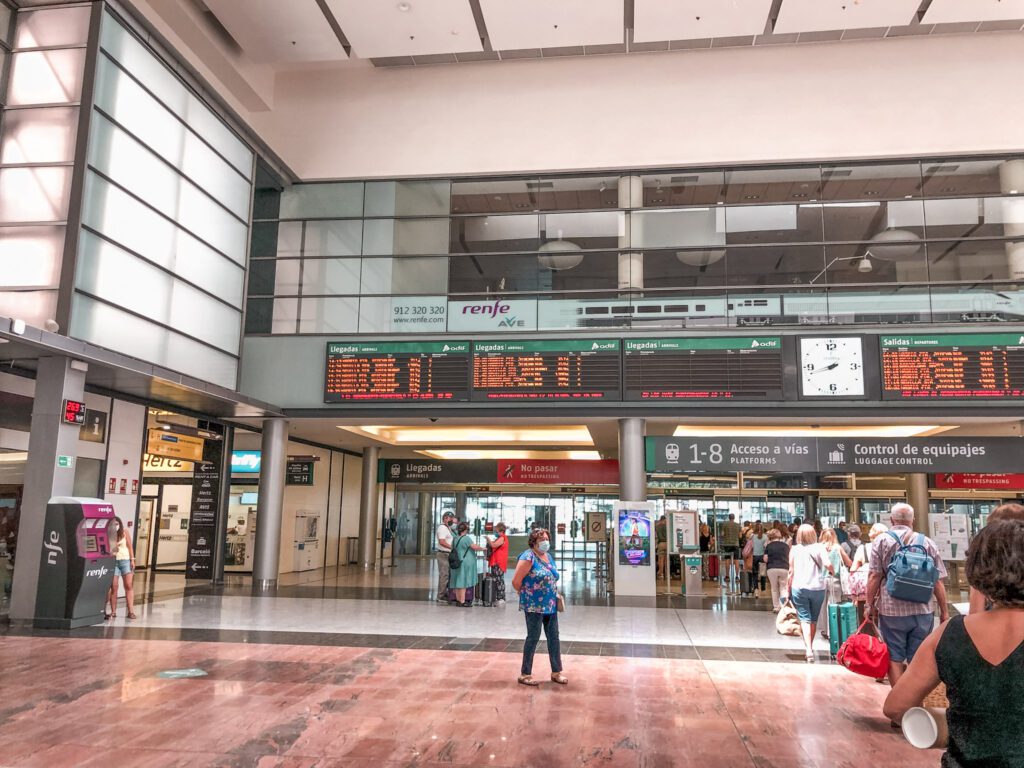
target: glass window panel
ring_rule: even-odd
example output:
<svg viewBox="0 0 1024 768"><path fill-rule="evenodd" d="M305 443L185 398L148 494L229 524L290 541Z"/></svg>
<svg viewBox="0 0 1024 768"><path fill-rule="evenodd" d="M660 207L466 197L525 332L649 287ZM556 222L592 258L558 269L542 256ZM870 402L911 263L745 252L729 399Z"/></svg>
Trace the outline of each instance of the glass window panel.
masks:
<svg viewBox="0 0 1024 768"><path fill-rule="evenodd" d="M776 245L763 247L730 248L726 250L726 266L727 284L734 286L782 285L823 281L825 265L823 246Z"/></svg>
<svg viewBox="0 0 1024 768"><path fill-rule="evenodd" d="M250 261L248 276L247 292L249 297L258 296L273 296L274 290L277 261L272 259L255 259Z"/></svg>
<svg viewBox="0 0 1024 768"><path fill-rule="evenodd" d="M362 222L358 220L340 220L336 221L308 221L305 225L305 239L303 251L304 256L333 256L360 255L361 251L362 229Z"/></svg>
<svg viewBox="0 0 1024 768"><path fill-rule="evenodd" d="M18 106L45 104L64 104L78 102L80 98L85 59L85 49L54 50L16 53L12 55L12 64L8 90L8 104Z"/></svg>
<svg viewBox="0 0 1024 768"><path fill-rule="evenodd" d="M8 223L23 222L51 222L64 221L67 216L71 171L71 167L0 168L0 221Z"/></svg>
<svg viewBox="0 0 1024 768"><path fill-rule="evenodd" d="M140 141L166 160L209 194L244 220L248 217L250 201L250 187L247 179L243 177L171 113L114 64L104 57L100 57L95 98L96 104Z"/></svg>
<svg viewBox="0 0 1024 768"><path fill-rule="evenodd" d="M684 288L713 286L726 284L726 249L724 245L720 247L692 248L662 251L649 251L644 254L643 267L643 286L650 288Z"/></svg>
<svg viewBox="0 0 1024 768"><path fill-rule="evenodd" d="M4 115L2 146L0 150L0 163L7 164L54 163L73 162L79 111L77 107L53 107L51 108L9 110Z"/></svg>
<svg viewBox="0 0 1024 768"><path fill-rule="evenodd" d="M1024 224L1024 196L1018 197L986 198L984 202L984 215L986 224L1000 224L1007 227L1006 233L1018 236L1022 233L1019 227ZM1015 227L1011 231L1010 227Z"/></svg>
<svg viewBox="0 0 1024 768"><path fill-rule="evenodd" d="M8 227L0 229L0 288L58 288L63 252L65 228L61 226L40 227Z"/></svg>
<svg viewBox="0 0 1024 768"><path fill-rule="evenodd" d="M1024 291L1019 290L1019 286L1001 286L989 288L982 286L971 285L966 287L950 287L934 286L930 288L932 316L932 322L948 322L961 323L967 320L976 321L1021 322L1024 318Z"/></svg>
<svg viewBox="0 0 1024 768"><path fill-rule="evenodd" d="M202 101L185 86L170 70L109 14L104 14L101 32L101 46L117 61L172 111L180 117L247 178L251 178L253 159L253 154Z"/></svg>
<svg viewBox="0 0 1024 768"><path fill-rule="evenodd" d="M77 288L117 306L127 309L232 353L238 352L240 313L141 259L101 239L89 232L83 231L80 238L76 277Z"/></svg>
<svg viewBox="0 0 1024 768"><path fill-rule="evenodd" d="M397 294L438 294L447 292L448 257L433 257L423 258L405 257L393 259L392 270L391 289L388 293Z"/></svg>
<svg viewBox="0 0 1024 768"><path fill-rule="evenodd" d="M237 362L235 358L118 309L80 294L73 297L70 335L156 364L202 380L233 389L235 385Z"/></svg>
<svg viewBox="0 0 1024 768"><path fill-rule="evenodd" d="M359 294L387 294L391 292L393 258L366 258L362 260Z"/></svg>
<svg viewBox="0 0 1024 768"><path fill-rule="evenodd" d="M675 210L637 211L630 214L631 247L651 248L708 246L723 246L727 243L726 226L726 212L724 207L717 206Z"/></svg>
<svg viewBox="0 0 1024 768"><path fill-rule="evenodd" d="M319 183L297 184L287 188L281 193L281 218L312 218L359 217L363 215L363 182L347 182L345 183Z"/></svg>
<svg viewBox="0 0 1024 768"><path fill-rule="evenodd" d="M916 162L868 165L823 166L822 171L822 189L821 200L891 200L916 197L920 197L922 184L920 165Z"/></svg>
<svg viewBox="0 0 1024 768"><path fill-rule="evenodd" d="M923 286L905 286L897 284L887 284L858 290L854 289L830 290L822 300L784 296L786 316L801 325L820 324L894 324L932 322L932 306L928 288Z"/></svg>
<svg viewBox="0 0 1024 768"><path fill-rule="evenodd" d="M825 239L829 241L869 241L877 238L882 243L894 239L919 239L923 237L925 220L924 205L921 200L893 200L889 201L857 201L815 204L801 204L801 208L819 209L823 214ZM898 231L895 235L886 230Z"/></svg>
<svg viewBox="0 0 1024 768"><path fill-rule="evenodd" d="M576 178L559 177L541 180L537 185L536 193L537 209L544 211L575 210L597 209L616 206L618 199L618 178L614 176L588 176Z"/></svg>
<svg viewBox="0 0 1024 768"><path fill-rule="evenodd" d="M274 295L297 295L299 291L301 264L300 260L296 259L280 259L276 261L276 266L274 282Z"/></svg>
<svg viewBox="0 0 1024 768"><path fill-rule="evenodd" d="M236 307L241 307L244 273L242 268L123 191L90 171L87 175L84 198L83 223L132 251L178 275L183 279L221 297Z"/></svg>
<svg viewBox="0 0 1024 768"><path fill-rule="evenodd" d="M359 297L335 297L333 298L303 298L301 304L301 315L299 325L299 333L358 333L359 317Z"/></svg>
<svg viewBox="0 0 1024 768"><path fill-rule="evenodd" d="M18 15L14 48L18 49L27 48L84 46L87 42L91 7L86 6L46 9L23 11Z"/></svg>
<svg viewBox="0 0 1024 768"><path fill-rule="evenodd" d="M279 222L254 222L251 227L251 233L250 252L252 259L273 258L277 256ZM301 240L301 223L299 223L300 235Z"/></svg>
<svg viewBox="0 0 1024 768"><path fill-rule="evenodd" d="M5 4L0 3L0 38L5 42L10 42L12 37L13 27L12 23L14 14L13 10Z"/></svg>
<svg viewBox="0 0 1024 768"><path fill-rule="evenodd" d="M929 162L923 163L923 192L926 197L964 197L978 195L999 194L1002 190L1000 184L1000 172L1005 160L992 160Z"/></svg>
<svg viewBox="0 0 1024 768"><path fill-rule="evenodd" d="M448 215L450 207L450 182L446 180L437 181L407 181L367 182L364 216Z"/></svg>
<svg viewBox="0 0 1024 768"><path fill-rule="evenodd" d="M360 297L359 302L359 333L387 333L391 331L392 301L390 297Z"/></svg>
<svg viewBox="0 0 1024 768"><path fill-rule="evenodd" d="M254 192L253 209L253 219L275 219L279 218L281 191L278 189L273 189L267 188L261 189L257 188Z"/></svg>
<svg viewBox="0 0 1024 768"><path fill-rule="evenodd" d="M622 208L673 207L715 205L724 201L724 175L722 171L696 171L692 172L682 172L641 175L639 187L626 176L619 182L618 205ZM605 191L601 197L607 196L609 191Z"/></svg>
<svg viewBox="0 0 1024 768"><path fill-rule="evenodd" d="M278 232L276 252L276 257L284 257L297 256L301 255L303 232L303 222L280 222L278 225Z"/></svg>
<svg viewBox="0 0 1024 768"><path fill-rule="evenodd" d="M537 196L539 181L535 179L517 179L515 180L453 182L451 190L451 212L457 214L478 214L532 211L540 209Z"/></svg>
<svg viewBox="0 0 1024 768"><path fill-rule="evenodd" d="M540 233L543 241L560 240L568 241L584 249L613 248L619 245L619 238L625 236L626 214L616 211L603 211L599 212L549 213L539 216Z"/></svg>
<svg viewBox="0 0 1024 768"><path fill-rule="evenodd" d="M273 306L271 328L271 333L280 334L294 334L296 331L296 323L298 315L298 298L277 298L273 300Z"/></svg>
<svg viewBox="0 0 1024 768"><path fill-rule="evenodd" d="M449 219L419 219L399 220L367 220L366 225L379 224L393 227L393 255L422 254L445 254L448 246ZM377 255L366 248L372 243L366 241L364 245L364 255ZM382 235L380 242L385 244L386 236Z"/></svg>
<svg viewBox="0 0 1024 768"><path fill-rule="evenodd" d="M872 243L859 243L835 245L829 245L825 248L827 271L815 283L884 283L924 281L928 279L924 244L918 241L906 241L898 243L879 245Z"/></svg>
<svg viewBox="0 0 1024 768"><path fill-rule="evenodd" d="M355 294L359 292L360 284L360 258L352 259L306 259L303 264L302 277L302 295L316 295L320 294L333 295Z"/></svg>
<svg viewBox="0 0 1024 768"><path fill-rule="evenodd" d="M728 207L724 210L729 245L796 242L814 242L822 240L822 214L820 208L801 205L760 205Z"/></svg>
<svg viewBox="0 0 1024 768"><path fill-rule="evenodd" d="M821 172L817 166L797 168L753 169L728 170L724 173L725 203L743 205L771 203L795 203L819 199L821 195Z"/></svg>
<svg viewBox="0 0 1024 768"><path fill-rule="evenodd" d="M545 254L527 254L480 256L449 256L448 292L453 293L489 293L580 290L613 290L618 284L618 252L588 252L574 255L575 265L568 268L551 269L540 261Z"/></svg>
<svg viewBox="0 0 1024 768"><path fill-rule="evenodd" d="M451 253L493 253L535 251L540 247L540 218L534 214L525 215L466 217L452 219L449 248Z"/></svg>
<svg viewBox="0 0 1024 768"><path fill-rule="evenodd" d="M244 263L246 240L246 225L215 202L196 186L179 175L133 138L96 113L94 117L89 154L90 163L114 181L239 263Z"/></svg>
<svg viewBox="0 0 1024 768"><path fill-rule="evenodd" d="M971 198L926 199L924 206L927 234L931 238L999 237L1003 235L1003 228L998 220L998 215L990 217L987 213L986 199ZM998 197L991 207L993 214L1001 207Z"/></svg>
<svg viewBox="0 0 1024 768"><path fill-rule="evenodd" d="M1015 279L1013 264L1024 264L1024 243L998 240L954 240L950 241L929 241L927 245L928 277L931 281L970 281L974 282Z"/></svg>
<svg viewBox="0 0 1024 768"><path fill-rule="evenodd" d="M29 290L27 291L0 291L0 315L23 320L29 325L39 328L44 328L47 321L56 317L57 290Z"/></svg>
<svg viewBox="0 0 1024 768"><path fill-rule="evenodd" d="M273 298L249 298L246 305L245 334L262 334L271 332L273 307Z"/></svg>

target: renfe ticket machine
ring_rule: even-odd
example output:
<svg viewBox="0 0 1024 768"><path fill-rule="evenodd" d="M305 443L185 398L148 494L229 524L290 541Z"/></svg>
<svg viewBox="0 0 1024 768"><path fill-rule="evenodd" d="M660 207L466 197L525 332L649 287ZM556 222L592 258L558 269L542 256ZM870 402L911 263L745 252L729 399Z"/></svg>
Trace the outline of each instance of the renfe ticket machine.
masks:
<svg viewBox="0 0 1024 768"><path fill-rule="evenodd" d="M114 508L108 503L93 498L55 497L47 505L44 527L34 625L38 627L66 629L101 623L103 619L104 602L113 580L116 531Z"/></svg>

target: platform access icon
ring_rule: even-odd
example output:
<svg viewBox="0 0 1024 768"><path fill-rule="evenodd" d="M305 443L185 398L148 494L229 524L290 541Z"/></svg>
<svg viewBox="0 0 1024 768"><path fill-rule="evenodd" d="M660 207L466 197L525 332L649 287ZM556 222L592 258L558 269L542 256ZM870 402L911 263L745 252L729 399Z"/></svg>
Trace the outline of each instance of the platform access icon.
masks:
<svg viewBox="0 0 1024 768"><path fill-rule="evenodd" d="M670 443L665 446L665 459L667 464L679 464L680 454L680 448L678 444L674 443Z"/></svg>

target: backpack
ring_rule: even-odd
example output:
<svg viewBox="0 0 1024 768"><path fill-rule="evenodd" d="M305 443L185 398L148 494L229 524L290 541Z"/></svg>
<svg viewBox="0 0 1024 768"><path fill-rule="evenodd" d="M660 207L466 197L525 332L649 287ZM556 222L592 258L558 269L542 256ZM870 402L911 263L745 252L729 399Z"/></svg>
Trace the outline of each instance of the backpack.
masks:
<svg viewBox="0 0 1024 768"><path fill-rule="evenodd" d="M462 560L457 551L457 544L463 537L461 536L453 542L452 548L448 555L448 562L450 570L458 570L462 564Z"/></svg>
<svg viewBox="0 0 1024 768"><path fill-rule="evenodd" d="M913 544L905 544L895 533L887 532L900 546L893 555L887 569L887 590L894 599L917 603L927 603L931 601L938 576L938 571L924 544L925 538L923 534L917 534Z"/></svg>

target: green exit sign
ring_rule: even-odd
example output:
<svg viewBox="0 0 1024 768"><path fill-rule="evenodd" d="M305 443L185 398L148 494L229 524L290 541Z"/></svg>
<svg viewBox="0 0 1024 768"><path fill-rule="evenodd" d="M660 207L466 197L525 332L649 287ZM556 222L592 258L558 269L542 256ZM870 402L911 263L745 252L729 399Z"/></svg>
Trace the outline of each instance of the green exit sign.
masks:
<svg viewBox="0 0 1024 768"><path fill-rule="evenodd" d="M57 466L60 468L74 468L74 456L58 455L57 460Z"/></svg>

